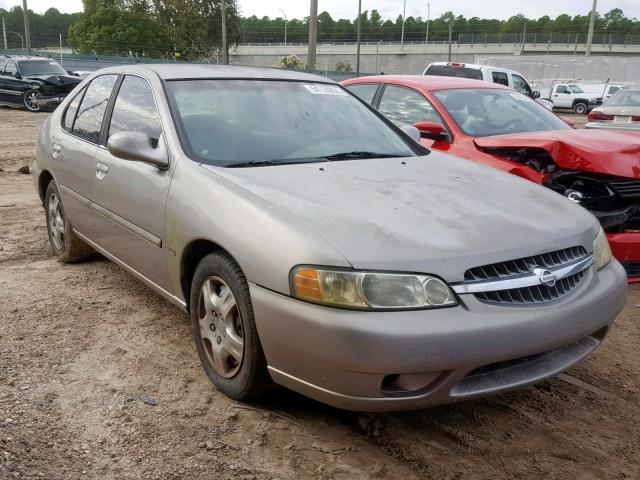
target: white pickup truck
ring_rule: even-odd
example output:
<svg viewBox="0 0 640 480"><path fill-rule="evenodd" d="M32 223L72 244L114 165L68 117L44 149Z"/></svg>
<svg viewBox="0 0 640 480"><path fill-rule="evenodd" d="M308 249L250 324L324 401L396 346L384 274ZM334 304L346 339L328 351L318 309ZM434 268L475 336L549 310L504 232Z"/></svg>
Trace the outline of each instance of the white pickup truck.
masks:
<svg viewBox="0 0 640 480"><path fill-rule="evenodd" d="M603 99L607 99L614 93L620 89L620 86L609 84L605 85L602 90L593 92L587 92L579 85L575 83L554 83L551 88L546 91L541 88L541 97L546 98L552 102L554 108L562 108L573 109L576 114L586 114L603 103Z"/></svg>

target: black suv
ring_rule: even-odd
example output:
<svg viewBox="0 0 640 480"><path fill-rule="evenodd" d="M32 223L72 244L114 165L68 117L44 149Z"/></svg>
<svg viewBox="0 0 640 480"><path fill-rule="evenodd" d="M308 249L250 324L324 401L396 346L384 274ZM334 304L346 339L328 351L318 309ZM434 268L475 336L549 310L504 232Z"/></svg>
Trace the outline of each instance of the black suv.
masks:
<svg viewBox="0 0 640 480"><path fill-rule="evenodd" d="M66 95L72 91L74 87L83 80L79 77L71 75L56 62L50 59L39 57L0 55L0 104L13 106L18 105L26 107L29 111L38 111L42 109L54 107L62 101Z"/></svg>

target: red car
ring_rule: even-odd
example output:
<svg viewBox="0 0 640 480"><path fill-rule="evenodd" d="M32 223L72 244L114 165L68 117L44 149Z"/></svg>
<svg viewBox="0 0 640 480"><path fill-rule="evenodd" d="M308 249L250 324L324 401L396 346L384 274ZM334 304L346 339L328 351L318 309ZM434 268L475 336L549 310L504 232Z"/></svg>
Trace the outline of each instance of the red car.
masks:
<svg viewBox="0 0 640 480"><path fill-rule="evenodd" d="M572 123L562 119L530 98L504 86L470 79L432 76L371 76L343 81L342 85L398 125L414 124L420 132L422 145L495 167L548 187L590 210L600 221L606 232L615 257L625 266L630 282L640 282L640 133L572 129Z"/></svg>

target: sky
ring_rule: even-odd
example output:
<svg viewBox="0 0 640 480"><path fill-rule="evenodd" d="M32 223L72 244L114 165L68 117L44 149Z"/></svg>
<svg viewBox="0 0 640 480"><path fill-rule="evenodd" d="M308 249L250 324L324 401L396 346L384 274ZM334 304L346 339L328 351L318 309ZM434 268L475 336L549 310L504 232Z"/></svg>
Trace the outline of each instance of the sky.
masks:
<svg viewBox="0 0 640 480"><path fill-rule="evenodd" d="M527 18L537 18L544 15L548 15L553 18L564 13L571 15L585 15L590 9L592 4L591 0L455 0L430 0L431 18L437 17L448 10L453 9L454 13L467 17L496 18L505 19L522 12ZM309 0L238 0L243 16L282 16L280 9L284 11L288 18L303 18L309 14ZM357 17L358 0L318 0L320 12L327 10L334 19L343 18L351 19ZM384 19L393 19L402 14L403 0L362 0L362 10L378 9ZM41 13L53 6L63 12L73 12L82 10L81 0L28 0L29 9ZM607 12L614 8L621 8L627 16L640 18L640 0L599 0L598 11L602 13ZM406 15L427 17L427 0L406 0ZM0 8L8 9L15 5L22 5L22 0L0 0Z"/></svg>

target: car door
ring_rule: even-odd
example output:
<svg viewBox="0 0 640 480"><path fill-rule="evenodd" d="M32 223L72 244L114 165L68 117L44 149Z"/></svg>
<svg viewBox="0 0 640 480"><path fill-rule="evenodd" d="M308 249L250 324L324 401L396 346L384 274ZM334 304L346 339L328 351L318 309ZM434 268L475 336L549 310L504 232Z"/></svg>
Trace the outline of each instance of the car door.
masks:
<svg viewBox="0 0 640 480"><path fill-rule="evenodd" d="M383 90L377 107L378 111L398 126L409 125L419 122L433 122L441 124L447 129L446 125L436 110L426 97L419 92L413 89L408 87L386 84ZM431 147L436 144L449 143L440 141L436 142L433 140L422 138L420 143L427 147Z"/></svg>
<svg viewBox="0 0 640 480"><path fill-rule="evenodd" d="M16 74L18 71L16 63L13 61L6 61L3 73L0 77L0 95L3 102L14 104L22 104L22 81L16 78Z"/></svg>
<svg viewBox="0 0 640 480"><path fill-rule="evenodd" d="M52 130L50 162L65 208L65 212L73 228L92 241L98 236L101 220L100 216L92 206L96 199L97 178L102 174L100 165L96 162L96 152L98 147L104 114L118 76L114 74L95 77L88 86L79 91L68 105L61 118L61 124Z"/></svg>
<svg viewBox="0 0 640 480"><path fill-rule="evenodd" d="M553 104L554 102L554 107L567 108L572 107L572 95L567 85L561 84L555 86L552 98Z"/></svg>
<svg viewBox="0 0 640 480"><path fill-rule="evenodd" d="M164 246L165 206L171 180L170 169L162 169L146 163L121 159L112 155L104 145L108 145L108 138L118 132L140 132L145 134L154 148L166 147L153 89L145 78L133 75L125 75L119 87L109 115L110 120L103 133L103 145L96 152L97 161L106 167L104 176L98 178L98 187L96 191L96 202L106 220L96 241L104 249L160 287L170 288L167 272Z"/></svg>

